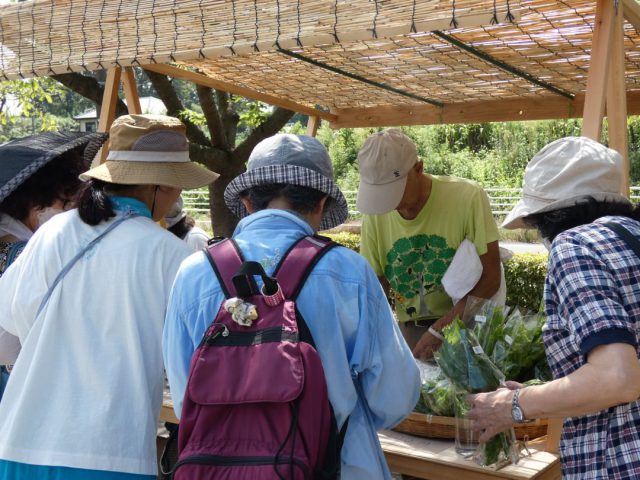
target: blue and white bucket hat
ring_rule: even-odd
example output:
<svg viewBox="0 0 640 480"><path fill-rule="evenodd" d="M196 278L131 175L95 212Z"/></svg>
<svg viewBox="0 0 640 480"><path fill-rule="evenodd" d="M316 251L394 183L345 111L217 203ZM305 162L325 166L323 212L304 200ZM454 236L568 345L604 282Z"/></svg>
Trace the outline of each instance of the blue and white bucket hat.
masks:
<svg viewBox="0 0 640 480"><path fill-rule="evenodd" d="M326 149L317 139L308 136L288 134L277 134L258 143L251 153L247 165L247 171L230 182L224 192L225 203L230 210L240 218L249 215L240 198L242 192L258 185L275 184L290 184L312 188L328 195L334 200L326 206L319 230L327 230L345 222L348 215L348 207L345 197L333 180L333 171L331 161Z"/></svg>

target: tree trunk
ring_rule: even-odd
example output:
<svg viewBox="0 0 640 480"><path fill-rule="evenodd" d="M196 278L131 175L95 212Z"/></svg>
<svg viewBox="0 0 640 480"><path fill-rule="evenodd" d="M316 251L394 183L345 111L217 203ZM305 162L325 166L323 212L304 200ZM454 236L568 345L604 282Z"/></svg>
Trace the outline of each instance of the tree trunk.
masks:
<svg viewBox="0 0 640 480"><path fill-rule="evenodd" d="M96 103L98 112L103 99L104 89L95 78L77 73L65 73L63 74L53 75L52 78L73 91ZM116 117L127 114L128 112L126 104L122 100L118 99L116 105Z"/></svg>
<svg viewBox="0 0 640 480"><path fill-rule="evenodd" d="M216 181L209 185L209 203L211 214L211 224L214 235L227 237L231 236L239 220L233 212L228 209L224 201L224 192L228 184L238 175L245 171L245 159L238 159L233 153L229 153L228 167L220 171L220 177Z"/></svg>
<svg viewBox="0 0 640 480"><path fill-rule="evenodd" d="M224 204L224 190L231 180L244 171L248 157L257 143L279 131L293 115L293 112L278 107L263 123L252 130L244 141L234 148L240 116L227 92L215 91L215 95L218 105L214 104L212 94L208 89L200 87L198 91L203 107L214 143L209 140L201 129L187 118L181 118L186 127L191 159L220 174L219 179L209 186L211 217L211 224L215 235L230 237L239 220ZM151 72L146 72L151 83L168 110L168 115L179 116L185 109L171 81L167 76ZM94 78L75 73L52 76L58 81L72 90L99 104L102 98L103 90ZM117 115L126 113L126 107L120 99L117 106Z"/></svg>

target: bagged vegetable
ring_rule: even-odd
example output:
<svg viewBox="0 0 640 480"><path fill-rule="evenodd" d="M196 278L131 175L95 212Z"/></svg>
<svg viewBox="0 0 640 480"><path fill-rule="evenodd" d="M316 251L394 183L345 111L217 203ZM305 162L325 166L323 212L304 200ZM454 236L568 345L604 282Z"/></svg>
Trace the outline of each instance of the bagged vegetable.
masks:
<svg viewBox="0 0 640 480"><path fill-rule="evenodd" d="M444 342L436 353L435 358L442 371L452 384L464 394L494 391L501 386L505 378L503 374L493 363L486 354L472 331L466 328L461 319L457 318L451 324L443 330ZM486 466L509 460L516 463L518 459L518 453L515 441L515 435L513 428L508 432L499 434L483 445L478 445L473 456L475 461L480 464ZM454 402L454 408L456 416L461 422L468 422L465 418L470 406L465 402ZM469 431L469 428L461 428L460 431ZM462 398L461 394L455 398Z"/></svg>

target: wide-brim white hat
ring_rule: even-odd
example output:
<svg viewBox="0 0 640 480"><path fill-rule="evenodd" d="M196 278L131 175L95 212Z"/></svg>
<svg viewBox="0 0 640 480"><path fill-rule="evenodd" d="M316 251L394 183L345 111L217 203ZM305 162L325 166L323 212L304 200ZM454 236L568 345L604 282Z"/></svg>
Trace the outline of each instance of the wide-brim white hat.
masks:
<svg viewBox="0 0 640 480"><path fill-rule="evenodd" d="M617 152L587 137L565 137L547 145L531 159L524 173L522 198L505 218L501 226L506 229L525 228L532 228L524 219L529 215L548 212L572 206L590 197L599 202L629 203L629 199L623 194L624 183L624 158Z"/></svg>

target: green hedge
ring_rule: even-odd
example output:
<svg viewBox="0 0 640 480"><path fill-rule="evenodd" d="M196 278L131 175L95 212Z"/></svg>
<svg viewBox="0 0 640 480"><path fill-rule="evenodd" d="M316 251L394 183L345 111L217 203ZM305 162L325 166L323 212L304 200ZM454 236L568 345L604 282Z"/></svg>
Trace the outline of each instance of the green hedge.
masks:
<svg viewBox="0 0 640 480"><path fill-rule="evenodd" d="M514 254L513 257L504 264L507 289L507 297L506 304L510 306L517 306L528 309L537 311L541 306L547 265L547 254Z"/></svg>
<svg viewBox="0 0 640 480"><path fill-rule="evenodd" d="M330 238L336 242L355 251L359 253L360 247L360 235L358 234L348 232L328 233L323 233L321 234Z"/></svg>
<svg viewBox="0 0 640 480"><path fill-rule="evenodd" d="M524 309L537 310L541 307L547 263L547 254L515 254L510 260L505 263L505 277L507 285L507 297L506 304L510 306L518 306ZM359 253L360 243L360 235L347 232L325 234L335 241Z"/></svg>

